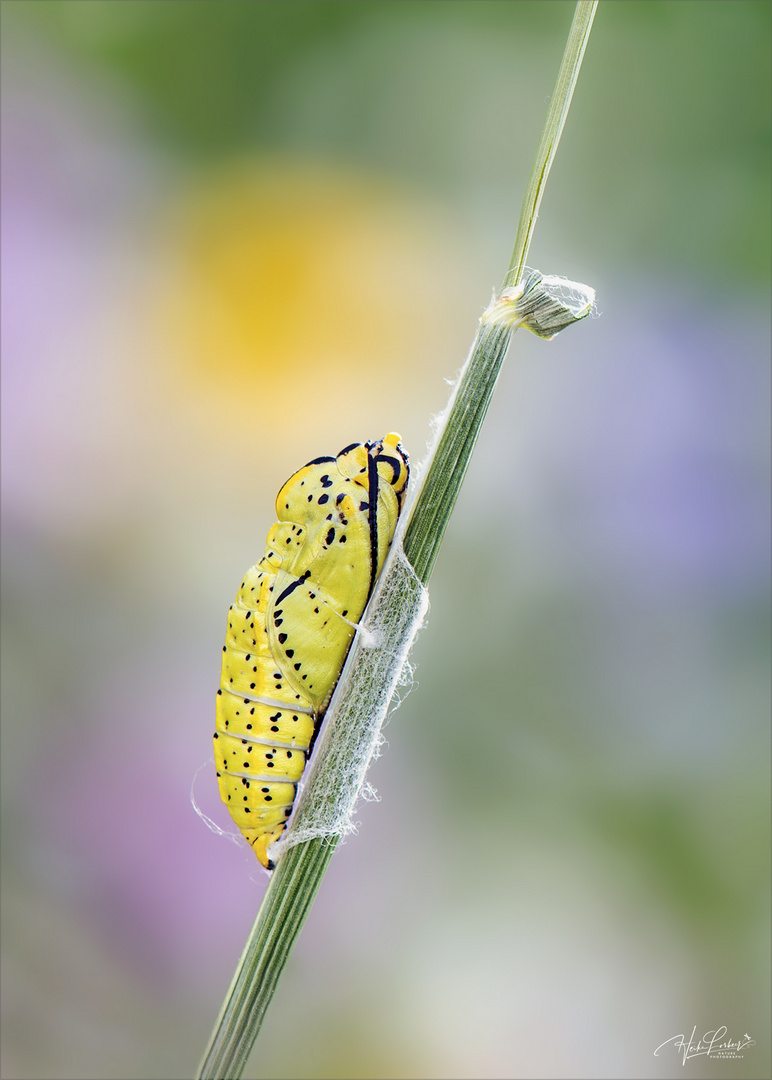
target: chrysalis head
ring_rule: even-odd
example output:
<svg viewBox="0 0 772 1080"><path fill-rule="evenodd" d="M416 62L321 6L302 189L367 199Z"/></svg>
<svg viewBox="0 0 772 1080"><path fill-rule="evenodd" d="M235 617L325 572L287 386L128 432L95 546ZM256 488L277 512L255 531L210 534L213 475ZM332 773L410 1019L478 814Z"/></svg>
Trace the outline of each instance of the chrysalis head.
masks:
<svg viewBox="0 0 772 1080"><path fill-rule="evenodd" d="M392 487L397 497L399 506L401 510L409 477L409 461L408 456L401 443L399 434L389 433L384 439L378 442L367 444L371 455L375 452L375 459L380 477L388 482Z"/></svg>
<svg viewBox="0 0 772 1080"><path fill-rule="evenodd" d="M330 456L318 457L309 462L283 485L275 501L278 520L308 520L310 508L305 504L313 504L316 500L308 498L312 484L320 479L324 485L334 476L341 476L349 479L369 492L373 486L373 468L377 473L378 478L390 485L397 499L397 508L401 510L409 477L409 459L397 433L389 433L382 440L350 444L342 449L335 457Z"/></svg>

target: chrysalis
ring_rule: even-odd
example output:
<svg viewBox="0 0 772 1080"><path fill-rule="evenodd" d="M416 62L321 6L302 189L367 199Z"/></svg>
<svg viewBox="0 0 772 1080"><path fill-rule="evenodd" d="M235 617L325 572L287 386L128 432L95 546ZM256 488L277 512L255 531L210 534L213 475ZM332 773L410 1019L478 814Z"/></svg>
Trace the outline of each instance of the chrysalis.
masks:
<svg viewBox="0 0 772 1080"><path fill-rule="evenodd" d="M276 499L277 520L268 534L264 557L246 574L230 612L223 654L214 743L217 774L222 799L263 866L273 869L267 848L279 838L292 811L297 785L363 612L392 540L407 488L409 464L398 435L390 433L382 441L350 444L335 457L320 457L308 463L285 483Z"/></svg>

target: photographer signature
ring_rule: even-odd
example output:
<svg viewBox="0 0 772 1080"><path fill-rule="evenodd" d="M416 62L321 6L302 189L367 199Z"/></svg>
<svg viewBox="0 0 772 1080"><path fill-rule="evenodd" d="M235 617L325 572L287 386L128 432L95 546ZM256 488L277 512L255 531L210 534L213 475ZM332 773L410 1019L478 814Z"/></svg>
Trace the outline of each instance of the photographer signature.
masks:
<svg viewBox="0 0 772 1080"><path fill-rule="evenodd" d="M739 1051L747 1047L755 1045L755 1041L746 1033L743 1037L736 1040L725 1039L727 1032L726 1026L706 1032L700 1039L695 1040L696 1030L696 1024L688 1040L681 1034L672 1037L661 1044L654 1052L654 1056L658 1056L662 1048L671 1044L682 1054L682 1064L694 1057L705 1056L716 1058L730 1058L743 1056Z"/></svg>

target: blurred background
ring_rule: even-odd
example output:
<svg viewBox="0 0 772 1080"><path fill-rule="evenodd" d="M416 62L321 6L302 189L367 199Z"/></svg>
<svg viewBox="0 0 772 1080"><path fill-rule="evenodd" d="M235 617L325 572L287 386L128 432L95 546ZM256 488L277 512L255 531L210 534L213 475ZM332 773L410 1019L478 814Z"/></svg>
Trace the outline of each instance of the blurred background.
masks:
<svg viewBox="0 0 772 1080"><path fill-rule="evenodd" d="M249 851L209 832L191 808L190 787L222 827L210 746L226 611L245 570L261 556L280 484L308 459L396 429L418 464L483 310L506 271L522 195L574 7L565 2L32 2L2 2L3 1078L178 1078L194 1073L267 882ZM416 686L387 725L388 749L370 773L382 801L359 806L360 832L337 851L250 1062L248 1077L761 1077L769 1075L769 286L770 5L765 2L602 2L528 262L595 286L600 313L549 343L517 334L431 584L432 612L415 648ZM719 1028L755 1042L735 1060L686 1062L666 1039Z"/></svg>

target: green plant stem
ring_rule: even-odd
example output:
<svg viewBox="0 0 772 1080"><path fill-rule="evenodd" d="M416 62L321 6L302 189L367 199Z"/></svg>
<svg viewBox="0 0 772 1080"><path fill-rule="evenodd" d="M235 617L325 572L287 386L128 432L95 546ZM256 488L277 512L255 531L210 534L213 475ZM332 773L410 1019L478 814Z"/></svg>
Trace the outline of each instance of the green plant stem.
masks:
<svg viewBox="0 0 772 1080"><path fill-rule="evenodd" d="M422 583L427 583L491 399L513 330L483 325L478 332L469 362L462 376L444 428L414 507L403 541L404 552ZM527 256L547 178L560 141L597 7L597 0L578 1L523 201L511 261L504 280L504 287L514 286L519 282Z"/></svg>
<svg viewBox="0 0 772 1080"><path fill-rule="evenodd" d="M403 551L420 581L427 584L489 405L507 350L512 332L512 328L488 324L481 327L475 340L469 362L459 384L457 392L415 505L403 539Z"/></svg>
<svg viewBox="0 0 772 1080"><path fill-rule="evenodd" d="M595 15L598 0L578 0L566 46L550 101L548 112L522 204L514 248L503 287L515 286L520 280L538 215L539 207L568 113Z"/></svg>
<svg viewBox="0 0 772 1080"><path fill-rule="evenodd" d="M284 853L273 873L197 1075L200 1080L222 1080L241 1076L278 982L307 916L338 841L338 837L314 839L291 848Z"/></svg>
<svg viewBox="0 0 772 1080"><path fill-rule="evenodd" d="M289 848L280 856L197 1074L198 1080L236 1080L241 1076L282 972L306 918L339 837L314 838ZM404 536L403 550L422 584L428 582L447 525L491 399L514 327L485 322L480 328L418 496ZM569 107L598 0L579 0L522 209L512 259L505 280L505 287L518 283L525 262L541 197ZM359 689L352 683L347 692L355 696Z"/></svg>

